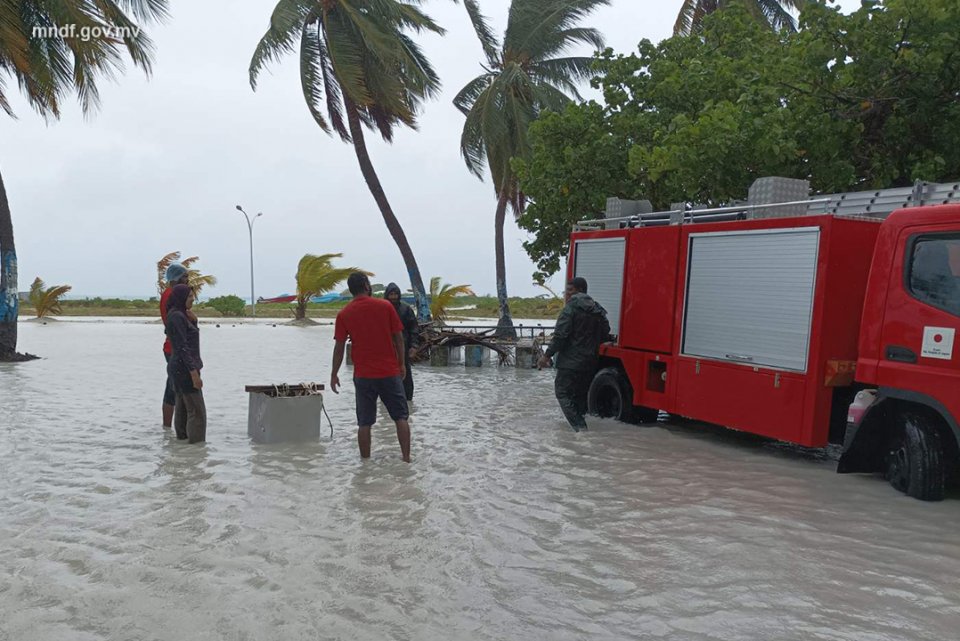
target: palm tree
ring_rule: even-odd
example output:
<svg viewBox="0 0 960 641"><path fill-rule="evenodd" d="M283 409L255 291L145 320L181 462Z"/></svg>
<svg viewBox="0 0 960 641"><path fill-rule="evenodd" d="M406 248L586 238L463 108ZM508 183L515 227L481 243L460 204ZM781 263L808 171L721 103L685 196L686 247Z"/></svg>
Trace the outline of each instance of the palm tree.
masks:
<svg viewBox="0 0 960 641"><path fill-rule="evenodd" d="M797 23L790 10L800 10L809 0L745 0L746 9L759 20L767 24L776 31L787 29L791 31L797 31ZM730 4L730 0L684 0L674 27L674 34L679 35L689 35L700 30L703 18L711 13L722 9Z"/></svg>
<svg viewBox="0 0 960 641"><path fill-rule="evenodd" d="M461 152L469 170L482 179L485 168L489 169L497 199L495 219L496 282L499 309L498 336L516 337L508 302L503 234L508 205L517 215L524 210L525 199L511 165L511 158L529 158L528 128L544 109L561 111L573 96L579 98L575 82L589 78L593 58L565 55L570 47L584 43L599 49L603 47L603 38L597 30L576 25L597 7L609 4L609 0L512 0L507 27L502 42L493 34L484 16L480 13L477 0L463 0L485 55L484 73L468 83L454 99L454 104L466 117L461 138Z"/></svg>
<svg viewBox="0 0 960 641"><path fill-rule="evenodd" d="M168 286L165 278L165 274L168 267L174 262L179 262L187 269L188 279L188 283L194 291L195 297L199 295L204 286L213 286L217 284L217 280L216 276L203 274L193 265L199 260L199 256L194 256L181 260L181 254L178 250L167 254L157 262L157 286L158 292L161 296Z"/></svg>
<svg viewBox="0 0 960 641"><path fill-rule="evenodd" d="M39 2L35 0L0 0L0 109L14 118L4 82L9 76L14 79L32 108L48 119L59 119L64 99L75 93L85 114L93 112L99 106L98 77L113 78L122 68L123 53L127 54L134 65L150 75L154 46L135 21L145 23L164 18L167 14L167 0L59 0L55 2ZM3 181L0 176L0 361L23 359L16 353L18 304L17 260L11 213ZM78 34L86 30L122 27L123 31L101 38L64 38L58 29L72 24ZM49 29L48 34L36 29Z"/></svg>
<svg viewBox="0 0 960 641"><path fill-rule="evenodd" d="M427 31L442 34L444 30L416 7L421 0L279 0L272 15L270 27L257 46L249 67L249 80L255 91L259 75L266 65L299 48L301 86L307 106L314 120L325 133L338 135L344 143L352 143L365 181L405 262L421 319L429 319L429 307L420 270L405 234L388 200L371 161L364 138L364 128L378 132L386 142L392 141L395 129L400 124L416 129L416 116L424 99L436 95L441 84L429 61L409 34Z"/></svg>
<svg viewBox="0 0 960 641"><path fill-rule="evenodd" d="M52 315L58 315L62 313L61 298L73 288L68 285L60 285L47 288L44 282L41 278L37 277L31 287L28 300L35 310L36 318L40 319Z"/></svg>
<svg viewBox="0 0 960 641"><path fill-rule="evenodd" d="M442 283L440 277L433 277L430 282L431 312L433 319L442 323L447 318L447 312L452 303L454 298L465 295L474 296L475 294L469 285L451 285Z"/></svg>
<svg viewBox="0 0 960 641"><path fill-rule="evenodd" d="M314 255L308 254L303 256L299 262L296 276L297 292L295 315L295 320L302 321L306 318L306 306L311 298L334 290L338 284L344 281L354 272L361 272L369 276L375 275L356 267L335 268L332 263L333 259L342 257L343 253L330 253L332 254Z"/></svg>

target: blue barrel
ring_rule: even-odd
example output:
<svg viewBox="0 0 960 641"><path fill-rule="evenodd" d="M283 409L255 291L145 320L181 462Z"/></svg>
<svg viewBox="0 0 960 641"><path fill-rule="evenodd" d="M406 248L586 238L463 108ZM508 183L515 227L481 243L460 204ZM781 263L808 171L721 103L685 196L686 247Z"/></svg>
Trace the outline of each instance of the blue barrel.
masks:
<svg viewBox="0 0 960 641"><path fill-rule="evenodd" d="M464 347L464 362L466 367L481 367L483 364L486 348L480 345L468 345Z"/></svg>

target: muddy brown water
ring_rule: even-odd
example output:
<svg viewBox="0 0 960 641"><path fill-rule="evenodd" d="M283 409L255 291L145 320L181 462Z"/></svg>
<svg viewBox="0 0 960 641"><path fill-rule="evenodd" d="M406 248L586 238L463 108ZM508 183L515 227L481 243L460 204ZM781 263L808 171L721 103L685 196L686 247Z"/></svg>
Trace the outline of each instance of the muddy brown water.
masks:
<svg viewBox="0 0 960 641"><path fill-rule="evenodd" d="M947 640L960 638L960 498L929 505L898 495L878 478L835 475L830 453L804 451L692 425L634 427L594 419L585 435L566 429L553 399L550 373L510 369L416 368L417 397L413 419L413 465L402 464L391 428L375 427L373 460L361 464L355 448L351 384L341 396L326 395L335 437L310 445L256 446L247 439L245 384L327 380L332 339L330 326L306 329L265 325L203 326L204 374L210 422L206 447L178 444L158 424L163 374L160 326L139 321L21 324L21 348L45 358L33 363L0 366L0 641L352 639L442 640L567 639Z"/></svg>

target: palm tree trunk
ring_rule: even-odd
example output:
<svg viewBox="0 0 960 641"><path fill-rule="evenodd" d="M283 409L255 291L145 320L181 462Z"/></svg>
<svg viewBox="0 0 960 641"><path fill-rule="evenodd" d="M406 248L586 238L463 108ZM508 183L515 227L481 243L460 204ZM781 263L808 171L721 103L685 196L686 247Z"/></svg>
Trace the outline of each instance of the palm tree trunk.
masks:
<svg viewBox="0 0 960 641"><path fill-rule="evenodd" d="M496 280L499 309L499 318L497 332L497 336L503 338L516 338L516 332L509 308L506 280L504 237L505 218L509 200L509 195L505 189L500 195L496 212L495 221Z"/></svg>
<svg viewBox="0 0 960 641"><path fill-rule="evenodd" d="M16 352L17 338L18 296L17 265L11 214L3 182L0 175L0 361L6 361L13 360Z"/></svg>
<svg viewBox="0 0 960 641"><path fill-rule="evenodd" d="M349 128L353 144L365 181L379 208L385 223L392 237L399 248L407 269L414 295L419 321L425 322L430 320L430 306L419 268L405 234L390 205L371 161L367 150L357 107L350 99L344 99Z"/></svg>

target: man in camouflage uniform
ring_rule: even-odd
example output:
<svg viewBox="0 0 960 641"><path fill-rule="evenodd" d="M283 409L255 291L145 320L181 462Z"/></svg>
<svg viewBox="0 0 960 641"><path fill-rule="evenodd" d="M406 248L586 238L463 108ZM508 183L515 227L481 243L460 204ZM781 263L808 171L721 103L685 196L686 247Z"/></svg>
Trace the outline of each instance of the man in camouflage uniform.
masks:
<svg viewBox="0 0 960 641"><path fill-rule="evenodd" d="M610 328L605 309L587 294L588 285L585 279L579 277L571 280L566 287L566 304L557 320L552 341L538 364L540 368L549 367L556 353L555 393L561 409L574 431L587 430L584 416L587 410L587 398L590 385L599 363L599 346L609 338Z"/></svg>

